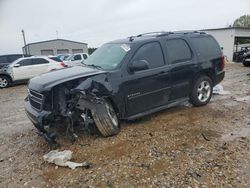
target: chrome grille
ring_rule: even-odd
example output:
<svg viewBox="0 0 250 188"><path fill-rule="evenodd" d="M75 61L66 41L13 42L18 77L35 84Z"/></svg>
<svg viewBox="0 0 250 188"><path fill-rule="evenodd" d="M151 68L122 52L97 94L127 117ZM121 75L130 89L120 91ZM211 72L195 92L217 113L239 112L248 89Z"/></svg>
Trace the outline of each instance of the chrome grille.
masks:
<svg viewBox="0 0 250 188"><path fill-rule="evenodd" d="M43 110L42 109L44 99L44 95L40 94L40 93L33 90L28 90L29 98L30 103L33 108L39 111Z"/></svg>

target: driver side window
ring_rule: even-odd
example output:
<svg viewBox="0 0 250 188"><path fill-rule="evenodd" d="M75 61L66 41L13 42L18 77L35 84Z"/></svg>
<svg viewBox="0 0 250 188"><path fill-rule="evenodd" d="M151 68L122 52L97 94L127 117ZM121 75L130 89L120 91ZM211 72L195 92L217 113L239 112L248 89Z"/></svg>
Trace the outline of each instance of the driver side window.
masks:
<svg viewBox="0 0 250 188"><path fill-rule="evenodd" d="M149 65L149 69L151 69L163 66L164 64L164 60L162 50L160 44L157 42L152 42L145 44L140 47L135 54L131 62L143 60L147 61Z"/></svg>
<svg viewBox="0 0 250 188"><path fill-rule="evenodd" d="M21 66L27 66L32 65L32 63L31 59L23 59L25 60L21 60L21 61L16 64L19 64Z"/></svg>

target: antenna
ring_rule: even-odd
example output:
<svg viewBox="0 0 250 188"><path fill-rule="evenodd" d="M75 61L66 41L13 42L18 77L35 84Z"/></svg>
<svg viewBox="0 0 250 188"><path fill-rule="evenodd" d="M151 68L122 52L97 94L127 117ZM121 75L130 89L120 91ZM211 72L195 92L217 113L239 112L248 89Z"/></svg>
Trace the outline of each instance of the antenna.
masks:
<svg viewBox="0 0 250 188"><path fill-rule="evenodd" d="M56 30L56 36L58 40L58 30Z"/></svg>

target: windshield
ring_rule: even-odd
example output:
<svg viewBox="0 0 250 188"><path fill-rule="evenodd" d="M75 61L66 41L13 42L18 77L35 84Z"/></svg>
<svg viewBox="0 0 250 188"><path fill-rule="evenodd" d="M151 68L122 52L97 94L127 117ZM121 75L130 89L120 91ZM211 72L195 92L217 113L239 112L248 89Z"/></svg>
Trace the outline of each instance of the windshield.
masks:
<svg viewBox="0 0 250 188"><path fill-rule="evenodd" d="M116 68L121 62L122 60L129 51L130 50L130 46L127 44L105 44L99 48L83 62L85 63L83 64L87 65L99 67L106 70L112 70Z"/></svg>

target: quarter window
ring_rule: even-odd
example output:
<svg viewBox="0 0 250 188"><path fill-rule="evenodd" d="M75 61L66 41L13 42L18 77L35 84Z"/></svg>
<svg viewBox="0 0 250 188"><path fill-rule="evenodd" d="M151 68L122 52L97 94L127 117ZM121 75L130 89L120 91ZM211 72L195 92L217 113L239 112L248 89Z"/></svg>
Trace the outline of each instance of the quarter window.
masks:
<svg viewBox="0 0 250 188"><path fill-rule="evenodd" d="M221 54L221 50L219 46L215 40L211 37L194 37L193 39L192 37L192 42L197 50L200 56L205 57L203 58L220 55Z"/></svg>
<svg viewBox="0 0 250 188"><path fill-rule="evenodd" d="M164 61L163 57L162 50L159 43L157 42L153 42L145 44L143 46L139 48L139 49L134 56L132 60L133 63L133 61L146 60L149 64L149 68L155 68L160 67L164 65Z"/></svg>
<svg viewBox="0 0 250 188"><path fill-rule="evenodd" d="M166 45L168 59L170 64L174 64L180 62L186 61L192 58L192 54L190 49L187 43L182 39L169 39L171 40L167 40Z"/></svg>

